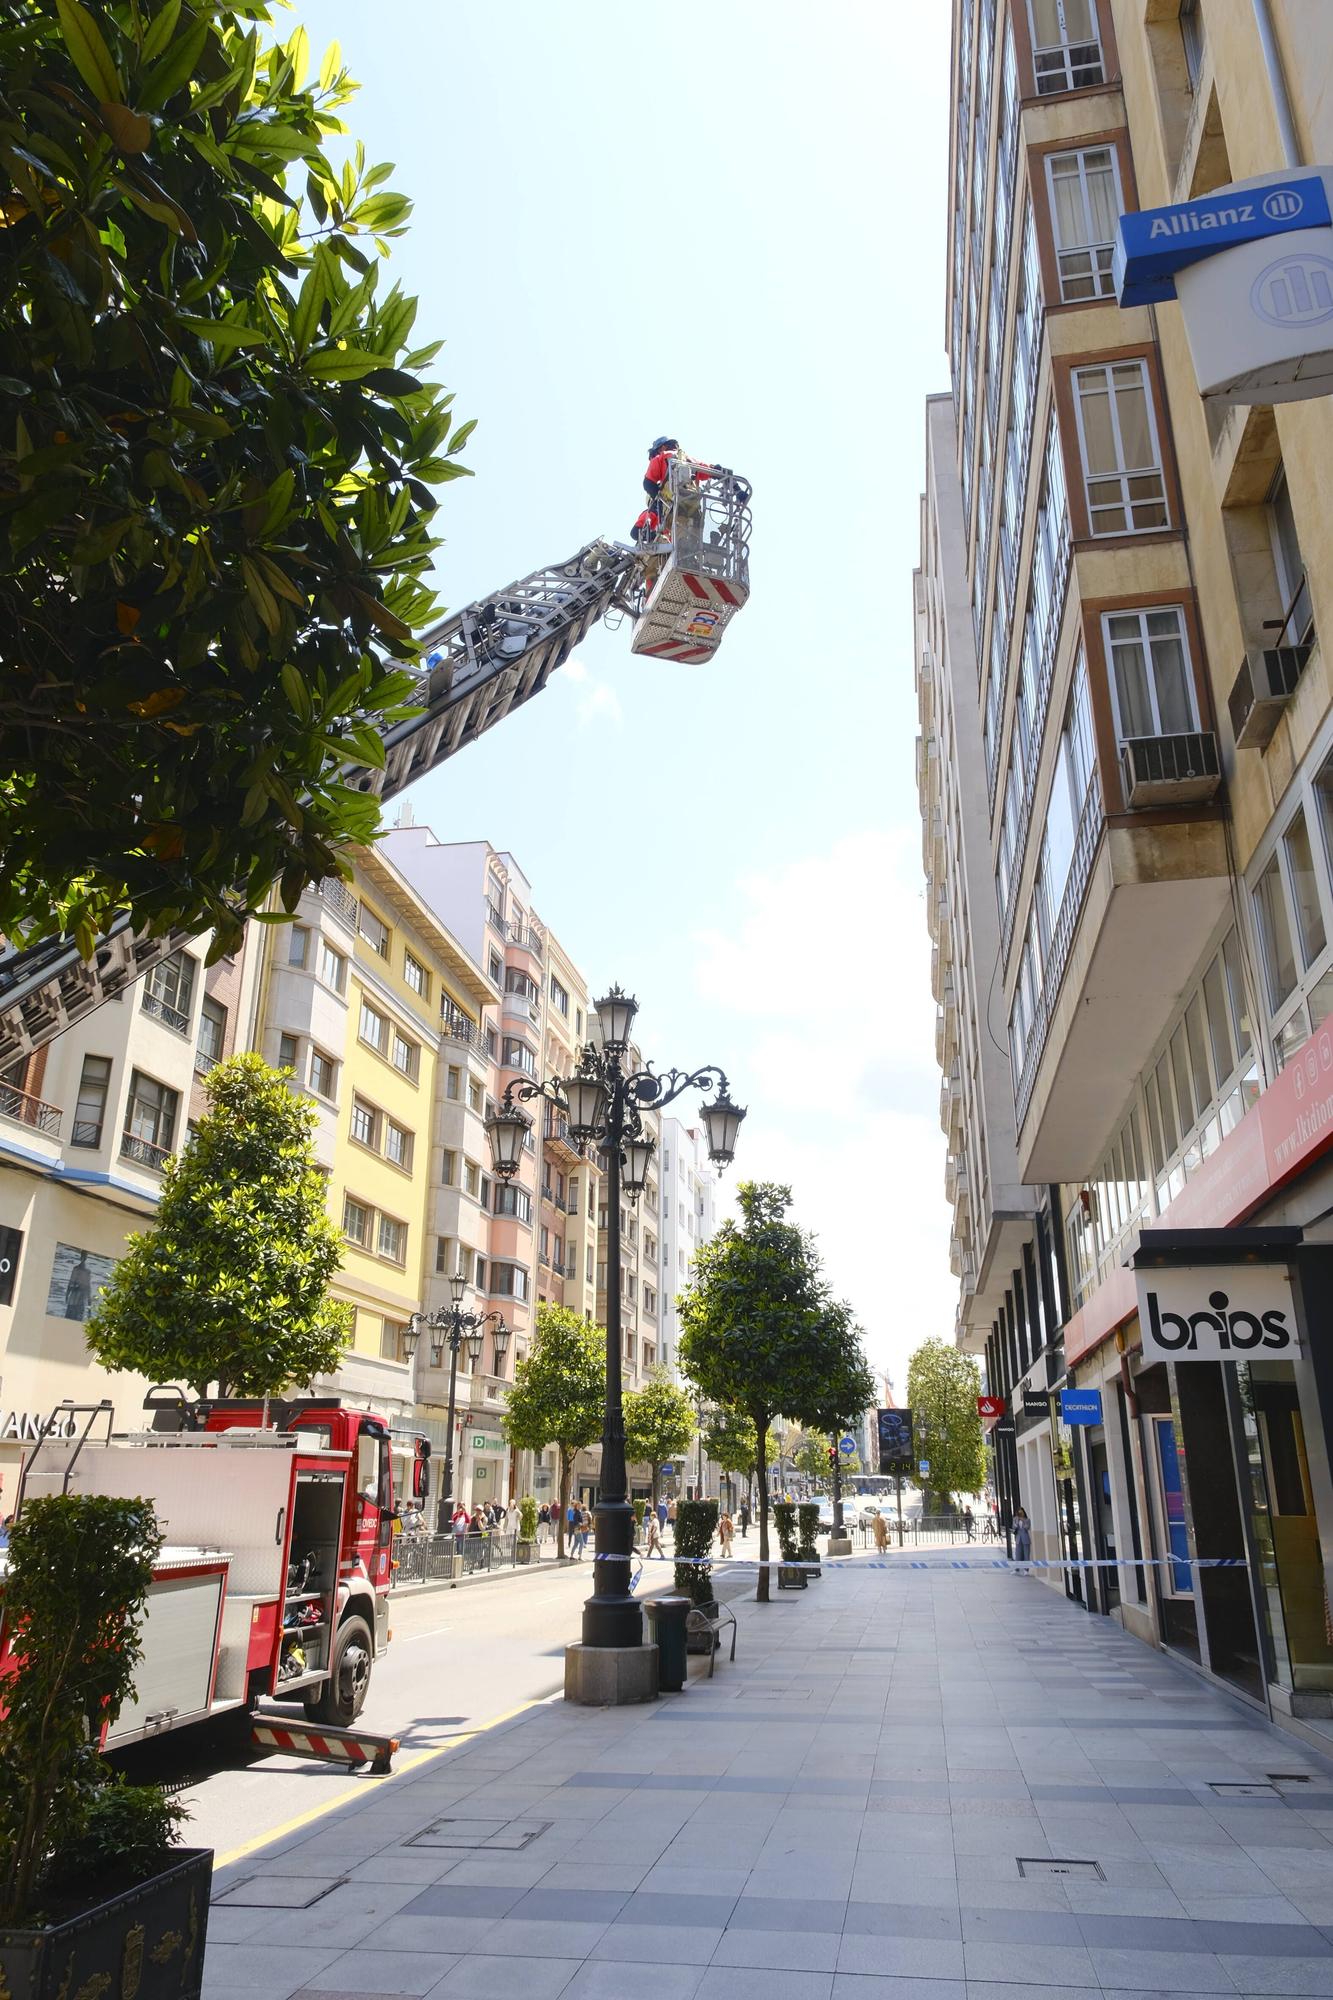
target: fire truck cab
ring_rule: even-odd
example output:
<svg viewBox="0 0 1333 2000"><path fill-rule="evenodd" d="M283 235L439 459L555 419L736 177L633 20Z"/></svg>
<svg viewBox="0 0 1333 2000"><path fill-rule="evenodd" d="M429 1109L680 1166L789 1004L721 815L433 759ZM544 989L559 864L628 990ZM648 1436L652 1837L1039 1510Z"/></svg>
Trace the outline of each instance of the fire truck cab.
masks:
<svg viewBox="0 0 1333 2000"><path fill-rule="evenodd" d="M147 1400L154 1428L125 1436L111 1434L112 1405L61 1406L23 1465L18 1506L45 1494L84 1493L152 1499L164 1538L146 1608L136 1694L108 1733L105 1747L114 1748L270 1699L302 1701L308 1715L326 1724L350 1726L364 1705L375 1661L386 1649L396 1507L389 1426L384 1419L323 1398L189 1402L177 1389L154 1389ZM12 1639L0 1622L0 1674ZM428 1487L429 1444L419 1439L422 1475Z"/></svg>

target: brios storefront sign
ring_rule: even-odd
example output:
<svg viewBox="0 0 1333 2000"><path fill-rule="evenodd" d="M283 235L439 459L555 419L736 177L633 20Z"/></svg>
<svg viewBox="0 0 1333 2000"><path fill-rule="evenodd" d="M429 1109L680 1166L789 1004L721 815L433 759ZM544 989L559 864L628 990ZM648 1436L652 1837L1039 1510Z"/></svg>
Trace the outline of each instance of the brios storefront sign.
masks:
<svg viewBox="0 0 1333 2000"><path fill-rule="evenodd" d="M1283 1265L1200 1265L1140 1269L1135 1275L1145 1360L1234 1362L1249 1359L1295 1358L1300 1352L1289 1274Z"/></svg>

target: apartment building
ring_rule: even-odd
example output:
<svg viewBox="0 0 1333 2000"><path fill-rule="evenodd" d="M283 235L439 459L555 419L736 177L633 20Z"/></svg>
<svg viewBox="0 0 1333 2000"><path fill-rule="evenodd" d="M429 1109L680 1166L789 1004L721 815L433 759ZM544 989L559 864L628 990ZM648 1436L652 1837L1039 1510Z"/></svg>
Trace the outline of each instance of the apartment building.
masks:
<svg viewBox="0 0 1333 2000"><path fill-rule="evenodd" d="M660 1362L678 1381L680 1377L678 1354L679 1318L675 1301L691 1280L691 1265L696 1252L715 1232L716 1173L708 1164L706 1139L702 1129L666 1113L661 1119L660 1222Z"/></svg>
<svg viewBox="0 0 1333 2000"><path fill-rule="evenodd" d="M1039 1555L1120 1559L1122 1567L1054 1573L1058 1586L1303 1727L1333 1712L1333 1657L1324 1616L1333 1539L1328 1392L1310 1355L1327 1291L1328 1136L1333 1099L1332 702L1319 640L1333 583L1326 473L1332 419L1326 402L1234 406L1201 400L1178 305L1119 307L1112 261L1119 215L1333 156L1333 18L1297 0L955 0L947 320L954 397L930 402L921 567L916 580L919 758L962 1343L985 1355L988 1388L1007 1399L994 1454L1002 1495L1030 1512ZM1230 1344L1216 1359L1176 1359L1161 1336L1180 1291L1237 1302L1253 1274L1290 1339L1261 1361ZM1244 1555L1250 1568L1198 1568L1200 1558Z"/></svg>
<svg viewBox="0 0 1333 2000"><path fill-rule="evenodd" d="M217 1060L244 1045L257 956L252 947L206 967L207 937L162 961L139 985L103 1005L0 1076L0 1498L12 1488L23 1446L31 1444L55 1403L112 1401L118 1429L141 1426L144 1379L103 1370L90 1357L83 1330L131 1232L152 1226L164 1165L204 1106L200 1079Z"/></svg>

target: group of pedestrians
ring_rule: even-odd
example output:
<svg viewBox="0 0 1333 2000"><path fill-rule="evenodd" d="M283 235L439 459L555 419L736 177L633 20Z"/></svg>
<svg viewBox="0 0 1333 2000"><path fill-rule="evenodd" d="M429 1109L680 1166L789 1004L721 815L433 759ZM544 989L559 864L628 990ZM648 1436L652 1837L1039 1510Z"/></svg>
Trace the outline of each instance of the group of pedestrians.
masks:
<svg viewBox="0 0 1333 2000"><path fill-rule="evenodd" d="M450 1527L454 1537L457 1550L461 1553L466 1538L500 1531L504 1525L508 1511L502 1502L487 1502L470 1510L460 1503L455 1506L450 1518Z"/></svg>

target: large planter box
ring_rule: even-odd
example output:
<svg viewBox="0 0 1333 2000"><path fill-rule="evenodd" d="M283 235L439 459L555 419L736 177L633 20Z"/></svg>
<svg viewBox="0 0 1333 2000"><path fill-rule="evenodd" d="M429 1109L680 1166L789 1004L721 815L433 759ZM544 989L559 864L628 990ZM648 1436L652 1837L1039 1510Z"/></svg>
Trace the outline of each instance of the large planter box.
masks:
<svg viewBox="0 0 1333 2000"><path fill-rule="evenodd" d="M519 1540L516 1544L515 1555L516 1564L527 1565L535 1563L539 1560L540 1553L538 1544L534 1541Z"/></svg>
<svg viewBox="0 0 1333 2000"><path fill-rule="evenodd" d="M148 2000L197 2000L202 1982L213 1851L184 1849L164 1872L77 1916L43 1929L0 1929L0 1991L16 2000Z"/></svg>
<svg viewBox="0 0 1333 2000"><path fill-rule="evenodd" d="M783 1565L778 1568L778 1589L806 1589L808 1572L797 1565Z"/></svg>

